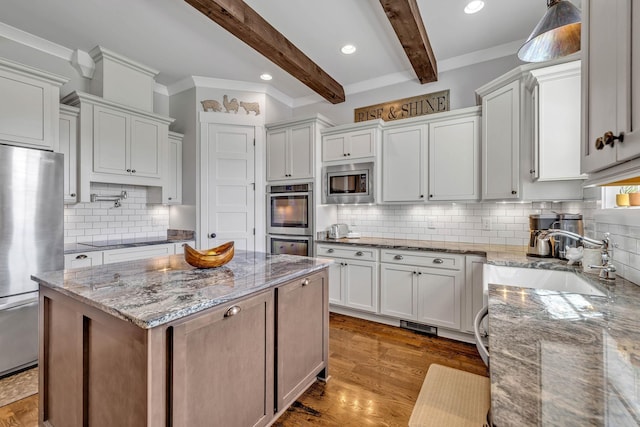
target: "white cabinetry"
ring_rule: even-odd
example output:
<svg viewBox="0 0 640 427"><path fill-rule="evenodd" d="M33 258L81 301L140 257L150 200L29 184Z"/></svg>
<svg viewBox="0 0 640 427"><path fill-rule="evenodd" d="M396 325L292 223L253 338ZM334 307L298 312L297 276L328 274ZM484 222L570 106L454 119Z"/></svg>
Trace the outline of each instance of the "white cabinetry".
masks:
<svg viewBox="0 0 640 427"><path fill-rule="evenodd" d="M383 130L382 151L382 202L423 202L428 191L427 182L428 175L426 166L428 162L427 153L427 124L415 124L410 126L404 125Z"/></svg>
<svg viewBox="0 0 640 427"><path fill-rule="evenodd" d="M336 164L351 162L358 159L365 159L375 157L377 152L377 148L381 135L381 128L384 121L378 120L348 124L326 129L322 131L322 162L329 162Z"/></svg>
<svg viewBox="0 0 640 427"><path fill-rule="evenodd" d="M576 134L580 130L575 125L575 114L580 103L570 85L563 87L565 96L553 95L553 84L541 77L537 82L533 72L541 76L545 73L540 63L520 66L476 90L478 102L482 104L482 198L486 200L571 200L582 199L582 181L576 172L574 163L566 157L579 158L579 148L575 143ZM563 111L567 117L573 117L573 122L558 124L553 117L555 111ZM545 68L568 62L576 56L543 64ZM556 147L564 156L554 156L553 151ZM556 125L561 128L553 138ZM575 90L575 74L572 84ZM571 133L571 138L563 138ZM539 147L535 145L536 141L540 143Z"/></svg>
<svg viewBox="0 0 640 427"><path fill-rule="evenodd" d="M75 268L92 267L98 266L103 264L103 251L92 251L88 252L82 253L65 254L64 268L67 269Z"/></svg>
<svg viewBox="0 0 640 427"><path fill-rule="evenodd" d="M182 203L182 146L183 134L169 131L168 137L166 161L163 174L164 182L162 187L153 187L148 190L147 195L147 202L150 203L170 205L178 205Z"/></svg>
<svg viewBox="0 0 640 427"><path fill-rule="evenodd" d="M483 267L486 262L486 257L467 255L465 261L465 272L466 276L463 303L462 321L461 330L464 332L473 333L473 323L475 316L484 306L483 283Z"/></svg>
<svg viewBox="0 0 640 427"><path fill-rule="evenodd" d="M4 59L0 59L0 142L7 144L55 151L59 150L59 87L69 79Z"/></svg>
<svg viewBox="0 0 640 427"><path fill-rule="evenodd" d="M317 249L317 256L334 259L335 263L329 269L329 302L333 305L342 306L373 313L378 312L378 250L373 248L334 245L318 244Z"/></svg>
<svg viewBox="0 0 640 427"><path fill-rule="evenodd" d="M266 169L267 181L310 179L315 177L316 148L320 140L320 130L331 124L319 115L312 118L303 119L267 125L266 155L267 163Z"/></svg>
<svg viewBox="0 0 640 427"><path fill-rule="evenodd" d="M415 251L381 250L381 278L380 282L381 298L380 313L387 315L451 329L459 329L461 325L461 297L465 279L464 272L464 256Z"/></svg>
<svg viewBox="0 0 640 427"><path fill-rule="evenodd" d="M160 256L174 255L175 251L175 246L173 243L163 244L125 248L108 250L103 251L103 263L107 264L126 261L140 260Z"/></svg>
<svg viewBox="0 0 640 427"><path fill-rule="evenodd" d="M476 200L480 198L479 190L480 174L480 108L471 108L456 118L438 120L429 123L429 200L437 201L444 200Z"/></svg>
<svg viewBox="0 0 640 427"><path fill-rule="evenodd" d="M59 132L59 152L64 155L64 203L77 203L77 147L78 143L77 138L77 124L79 109L62 104L60 107Z"/></svg>
<svg viewBox="0 0 640 427"><path fill-rule="evenodd" d="M61 101L80 108L79 145L79 174L78 187L79 201L89 201L89 182L99 182L148 186L163 186L168 142L168 127L172 119L122 105L85 93L73 92Z"/></svg>
<svg viewBox="0 0 640 427"><path fill-rule="evenodd" d="M629 161L640 156L640 74L640 8L634 6L630 0L616 0L608 2L585 0L582 6L583 97L584 95L583 111L582 172L589 173L591 181L603 183L640 175L640 159ZM624 133L624 142L614 139Z"/></svg>

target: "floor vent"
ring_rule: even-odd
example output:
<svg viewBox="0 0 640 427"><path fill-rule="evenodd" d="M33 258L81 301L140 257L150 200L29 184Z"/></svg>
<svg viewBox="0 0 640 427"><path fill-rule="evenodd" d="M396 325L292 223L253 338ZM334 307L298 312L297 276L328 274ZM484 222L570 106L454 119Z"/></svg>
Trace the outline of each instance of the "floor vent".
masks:
<svg viewBox="0 0 640 427"><path fill-rule="evenodd" d="M435 336L437 336L437 328L432 326L422 324L403 320L400 320L400 327L411 330L417 332Z"/></svg>

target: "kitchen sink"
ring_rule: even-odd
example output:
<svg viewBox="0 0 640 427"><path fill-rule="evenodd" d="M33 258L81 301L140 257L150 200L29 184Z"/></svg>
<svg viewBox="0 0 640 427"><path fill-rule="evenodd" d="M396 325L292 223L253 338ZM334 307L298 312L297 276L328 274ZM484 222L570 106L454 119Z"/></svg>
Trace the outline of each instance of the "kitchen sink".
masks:
<svg viewBox="0 0 640 427"><path fill-rule="evenodd" d="M483 292L488 293L488 283L507 286L514 286L548 290L574 293L598 296L606 296L597 287L573 272L567 271L550 270L531 268L525 268L485 264L483 271Z"/></svg>

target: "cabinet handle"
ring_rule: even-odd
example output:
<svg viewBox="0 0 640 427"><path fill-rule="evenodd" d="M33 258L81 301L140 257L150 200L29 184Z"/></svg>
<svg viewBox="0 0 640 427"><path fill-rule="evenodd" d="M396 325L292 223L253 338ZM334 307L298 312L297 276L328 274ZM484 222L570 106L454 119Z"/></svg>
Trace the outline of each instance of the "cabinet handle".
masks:
<svg viewBox="0 0 640 427"><path fill-rule="evenodd" d="M345 153L343 153L343 156L345 157L348 155Z"/></svg>
<svg viewBox="0 0 640 427"><path fill-rule="evenodd" d="M412 272L413 275L417 275L417 272L415 271Z"/></svg>
<svg viewBox="0 0 640 427"><path fill-rule="evenodd" d="M611 131L607 131L604 135L604 145L609 145L613 148L615 142L617 139L620 143L624 142L624 134L622 131L618 136L614 136L613 132Z"/></svg>
<svg viewBox="0 0 640 427"><path fill-rule="evenodd" d="M395 254L394 259L398 260L402 260L403 258L403 256L401 255L396 255Z"/></svg>
<svg viewBox="0 0 640 427"><path fill-rule="evenodd" d="M79 254L81 255L78 255L74 258L77 259L86 259L87 257L87 255L83 254Z"/></svg>
<svg viewBox="0 0 640 427"><path fill-rule="evenodd" d="M225 312L224 317L230 317L236 315L241 312L241 307L237 306L232 306Z"/></svg>
<svg viewBox="0 0 640 427"><path fill-rule="evenodd" d="M306 279L302 281L302 286L307 286L309 284L309 280L308 278L304 278Z"/></svg>
<svg viewBox="0 0 640 427"><path fill-rule="evenodd" d="M512 190L511 193L513 195L517 194L517 191L516 190Z"/></svg>
<svg viewBox="0 0 640 427"><path fill-rule="evenodd" d="M352 153L347 153L347 156L350 156L351 154Z"/></svg>
<svg viewBox="0 0 640 427"><path fill-rule="evenodd" d="M216 233L212 233L208 236L211 238L216 238L217 236L217 234Z"/></svg>
<svg viewBox="0 0 640 427"><path fill-rule="evenodd" d="M361 251L359 251L354 254L357 256L363 256L363 252Z"/></svg>
<svg viewBox="0 0 640 427"><path fill-rule="evenodd" d="M131 169L126 169L127 172L131 173Z"/></svg>
<svg viewBox="0 0 640 427"><path fill-rule="evenodd" d="M430 193L429 198L433 198L433 195L431 194Z"/></svg>
<svg viewBox="0 0 640 427"><path fill-rule="evenodd" d="M172 200L172 197L168 197L168 200Z"/></svg>
<svg viewBox="0 0 640 427"><path fill-rule="evenodd" d="M334 249L333 248L329 248L328 250L327 248L327 253L333 253L334 251Z"/></svg>
<svg viewBox="0 0 640 427"><path fill-rule="evenodd" d="M436 264L442 264L444 263L443 259L439 258L437 258L433 260L433 263Z"/></svg>
<svg viewBox="0 0 640 427"><path fill-rule="evenodd" d="M536 173L535 172L535 169L530 169L529 173L532 174Z"/></svg>
<svg viewBox="0 0 640 427"><path fill-rule="evenodd" d="M136 170L134 169L133 168L131 172L133 173L136 173Z"/></svg>
<svg viewBox="0 0 640 427"><path fill-rule="evenodd" d="M420 198L424 198L424 195L420 195Z"/></svg>
<svg viewBox="0 0 640 427"><path fill-rule="evenodd" d="M72 193L71 192L70 197L76 197L76 193Z"/></svg>

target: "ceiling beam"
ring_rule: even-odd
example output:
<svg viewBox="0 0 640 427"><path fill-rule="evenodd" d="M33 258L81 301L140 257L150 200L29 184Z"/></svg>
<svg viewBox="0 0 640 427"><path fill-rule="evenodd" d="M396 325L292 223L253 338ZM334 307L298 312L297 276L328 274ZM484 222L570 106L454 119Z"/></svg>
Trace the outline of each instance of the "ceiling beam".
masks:
<svg viewBox="0 0 640 427"><path fill-rule="evenodd" d="M437 81L437 63L426 32L419 10L416 0L379 0L405 52L412 65L419 80L423 84Z"/></svg>
<svg viewBox="0 0 640 427"><path fill-rule="evenodd" d="M256 12L241 0L184 0L189 4L222 27L257 51L330 102L334 104L346 101L343 87Z"/></svg>

